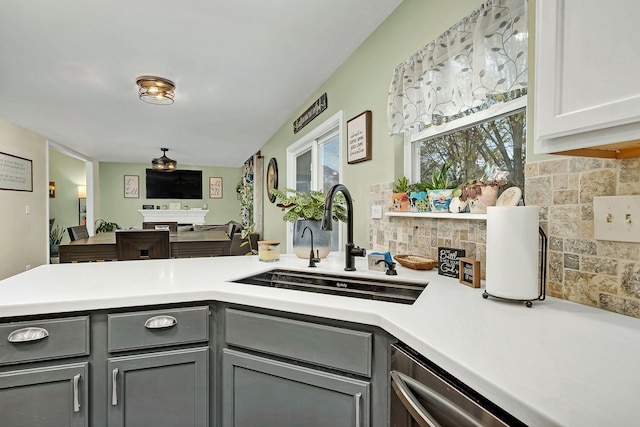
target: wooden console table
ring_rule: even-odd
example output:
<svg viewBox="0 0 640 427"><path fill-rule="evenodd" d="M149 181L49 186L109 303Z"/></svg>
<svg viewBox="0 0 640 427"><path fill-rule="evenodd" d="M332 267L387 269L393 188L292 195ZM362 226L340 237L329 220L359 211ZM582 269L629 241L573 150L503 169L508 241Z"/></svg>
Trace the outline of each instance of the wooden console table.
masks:
<svg viewBox="0 0 640 427"><path fill-rule="evenodd" d="M224 230L204 230L202 231L187 231L170 234L171 258L177 258L204 257L229 255L231 242ZM101 261L117 261L115 233L101 233L85 239L81 239L59 245L59 263Z"/></svg>

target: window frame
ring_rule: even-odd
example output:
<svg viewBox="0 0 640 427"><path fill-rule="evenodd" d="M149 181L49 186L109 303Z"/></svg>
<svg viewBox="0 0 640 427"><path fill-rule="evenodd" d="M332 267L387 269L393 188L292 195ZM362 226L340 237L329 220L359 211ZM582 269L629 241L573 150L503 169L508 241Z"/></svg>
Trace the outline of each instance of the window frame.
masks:
<svg viewBox="0 0 640 427"><path fill-rule="evenodd" d="M528 95L524 95L516 99L502 103L497 103L486 109L473 114L440 125L427 128L420 132L414 131L410 133L404 133L404 176L408 178L411 183L420 182L420 159L416 152L417 143L427 139L455 132L462 129L482 123L491 119L495 119L512 114L518 110L527 109L527 99Z"/></svg>

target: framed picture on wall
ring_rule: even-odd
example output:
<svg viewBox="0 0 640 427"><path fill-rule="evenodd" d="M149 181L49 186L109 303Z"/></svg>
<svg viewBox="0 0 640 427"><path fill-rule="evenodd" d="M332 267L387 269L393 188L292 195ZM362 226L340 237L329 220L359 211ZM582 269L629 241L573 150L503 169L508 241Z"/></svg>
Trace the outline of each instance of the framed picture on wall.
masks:
<svg viewBox="0 0 640 427"><path fill-rule="evenodd" d="M371 135L372 131L371 118L372 114L371 111L367 110L347 122L347 159L349 164L356 163L372 159L371 148Z"/></svg>
<svg viewBox="0 0 640 427"><path fill-rule="evenodd" d="M222 177L210 177L209 180L209 198L213 199L222 198L223 196Z"/></svg>
<svg viewBox="0 0 640 427"><path fill-rule="evenodd" d="M139 198L139 175L124 175L124 198Z"/></svg>

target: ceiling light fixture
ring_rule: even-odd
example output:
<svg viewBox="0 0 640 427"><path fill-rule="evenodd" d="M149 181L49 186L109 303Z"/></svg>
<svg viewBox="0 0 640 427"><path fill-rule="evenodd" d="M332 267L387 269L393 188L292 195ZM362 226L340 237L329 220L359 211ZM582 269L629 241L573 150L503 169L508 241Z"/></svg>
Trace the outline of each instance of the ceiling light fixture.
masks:
<svg viewBox="0 0 640 427"><path fill-rule="evenodd" d="M163 152L162 156L158 158L154 158L151 163L152 163L152 169L155 170L165 172L172 172L176 170L177 166L177 162L171 159L166 156L167 148L160 148Z"/></svg>
<svg viewBox="0 0 640 427"><path fill-rule="evenodd" d="M136 79L136 82L139 88L138 92L140 100L153 104L160 105L171 105L174 101L175 84L171 81L160 77L150 76L141 76Z"/></svg>

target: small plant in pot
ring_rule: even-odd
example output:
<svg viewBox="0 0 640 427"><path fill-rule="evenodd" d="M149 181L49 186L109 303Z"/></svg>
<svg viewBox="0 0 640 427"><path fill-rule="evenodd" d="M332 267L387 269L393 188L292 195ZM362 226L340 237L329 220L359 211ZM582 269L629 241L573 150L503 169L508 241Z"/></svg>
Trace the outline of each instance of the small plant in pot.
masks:
<svg viewBox="0 0 640 427"><path fill-rule="evenodd" d="M424 183L428 197L430 210L435 213L444 213L449 212L449 205L455 189L450 187L455 186L449 176L449 172L454 163L451 162L447 162L439 169L435 169L432 171L431 180Z"/></svg>
<svg viewBox="0 0 640 427"><path fill-rule="evenodd" d="M410 186L408 180L404 177L400 177L394 185L392 196L392 211L397 212L408 212L410 204L409 194Z"/></svg>
<svg viewBox="0 0 640 427"><path fill-rule="evenodd" d="M98 219L95 223L96 227L95 230L96 234L100 233L109 232L114 232L119 229L121 229L121 228L117 223L113 222L108 222L102 219Z"/></svg>
<svg viewBox="0 0 640 427"><path fill-rule="evenodd" d="M50 227L50 256L55 257L59 256L59 246L64 235L65 230L57 224Z"/></svg>
<svg viewBox="0 0 640 427"><path fill-rule="evenodd" d="M507 184L506 178L509 172L502 171L495 166L488 166L483 176L479 179L469 179L459 186L461 193L459 197L462 201L467 202L471 213L486 213L488 206L495 206L498 195L499 188Z"/></svg>
<svg viewBox="0 0 640 427"><path fill-rule="evenodd" d="M429 205L427 197L427 193L426 184L423 182L418 182L409 186L409 198L410 206L409 208L411 212L429 212Z"/></svg>
<svg viewBox="0 0 640 427"><path fill-rule="evenodd" d="M299 191L294 189L286 188L282 190L273 189L269 190L278 200L277 206L284 210L283 220L294 223L293 248L295 255L300 258L309 259L311 247L311 236L307 233L303 240L302 236L303 231L307 226L312 230L314 247L319 258L324 258L329 254L331 246L331 231L321 230L321 221L324 214L325 194L319 191L312 190L308 192ZM346 201L343 195L339 192L334 199L332 214L334 220L346 222L347 218Z"/></svg>

